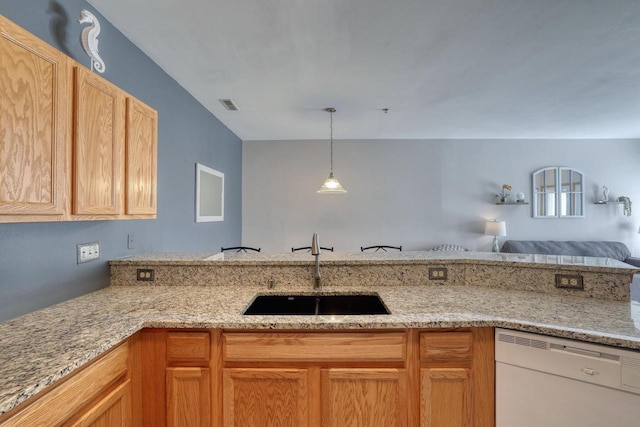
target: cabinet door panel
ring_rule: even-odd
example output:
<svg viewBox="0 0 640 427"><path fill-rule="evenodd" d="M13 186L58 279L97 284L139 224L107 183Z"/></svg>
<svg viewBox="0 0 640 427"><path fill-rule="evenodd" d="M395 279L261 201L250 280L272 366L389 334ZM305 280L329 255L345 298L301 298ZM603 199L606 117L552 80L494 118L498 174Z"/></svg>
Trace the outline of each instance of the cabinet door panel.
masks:
<svg viewBox="0 0 640 427"><path fill-rule="evenodd" d="M157 112L134 98L127 98L126 150L126 215L156 215L157 149Z"/></svg>
<svg viewBox="0 0 640 427"><path fill-rule="evenodd" d="M206 368L167 368L167 427L203 427L211 425L210 373L210 369Z"/></svg>
<svg viewBox="0 0 640 427"><path fill-rule="evenodd" d="M74 172L73 185L73 213L79 215L115 215L120 213L123 175L122 166L122 149L124 145L124 111L125 97L120 90L103 79L80 67L76 67L75 92Z"/></svg>
<svg viewBox="0 0 640 427"><path fill-rule="evenodd" d="M309 425L309 407L308 374L307 369L292 369L230 368L223 371L223 415L225 427L239 426L246 427L303 427Z"/></svg>
<svg viewBox="0 0 640 427"><path fill-rule="evenodd" d="M2 92L0 99L0 215L59 215L64 213L65 184L67 168L66 163L66 151L68 136L68 60L63 54L26 31L0 16L0 56L3 64L0 68L0 85Z"/></svg>
<svg viewBox="0 0 640 427"><path fill-rule="evenodd" d="M407 426L407 375L405 369L350 369L326 369L322 371L322 425L336 427L348 425L359 426Z"/></svg>
<svg viewBox="0 0 640 427"><path fill-rule="evenodd" d="M425 427L472 427L471 408L471 377L469 369L459 368L436 368L434 369L421 369L420 382L420 400L421 404L420 411L421 417L420 426Z"/></svg>
<svg viewBox="0 0 640 427"><path fill-rule="evenodd" d="M131 398L131 382L128 380L117 388L89 410L76 422L71 425L74 427L128 427L132 425Z"/></svg>

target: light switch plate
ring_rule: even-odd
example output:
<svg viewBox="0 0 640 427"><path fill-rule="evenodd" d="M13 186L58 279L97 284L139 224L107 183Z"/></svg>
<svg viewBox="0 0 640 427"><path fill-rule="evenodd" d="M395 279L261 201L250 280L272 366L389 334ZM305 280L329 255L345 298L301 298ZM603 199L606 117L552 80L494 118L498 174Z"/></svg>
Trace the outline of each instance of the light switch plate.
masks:
<svg viewBox="0 0 640 427"><path fill-rule="evenodd" d="M77 263L80 264L99 259L100 257L100 241L85 243L77 245Z"/></svg>

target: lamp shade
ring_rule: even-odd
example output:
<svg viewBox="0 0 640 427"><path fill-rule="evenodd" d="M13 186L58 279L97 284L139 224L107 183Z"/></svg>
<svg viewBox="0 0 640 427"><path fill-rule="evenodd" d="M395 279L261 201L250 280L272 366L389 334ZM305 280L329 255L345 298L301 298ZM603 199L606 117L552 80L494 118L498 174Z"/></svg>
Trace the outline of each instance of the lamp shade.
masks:
<svg viewBox="0 0 640 427"><path fill-rule="evenodd" d="M333 175L333 172L331 172L328 178L324 182L321 187L317 191L317 193L322 194L342 194L347 192L340 183Z"/></svg>
<svg viewBox="0 0 640 427"><path fill-rule="evenodd" d="M485 225L485 230L484 235L502 236L506 236L506 225L505 221L488 221Z"/></svg>

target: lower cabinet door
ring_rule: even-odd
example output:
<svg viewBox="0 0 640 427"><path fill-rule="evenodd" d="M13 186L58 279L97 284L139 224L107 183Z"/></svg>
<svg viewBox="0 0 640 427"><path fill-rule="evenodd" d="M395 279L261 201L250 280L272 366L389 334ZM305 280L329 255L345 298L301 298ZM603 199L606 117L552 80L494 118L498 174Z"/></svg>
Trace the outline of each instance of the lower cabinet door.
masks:
<svg viewBox="0 0 640 427"><path fill-rule="evenodd" d="M408 417L407 373L405 369L362 368L336 368L322 370L321 386L322 392L322 425L335 427L352 426L406 426Z"/></svg>
<svg viewBox="0 0 640 427"><path fill-rule="evenodd" d="M472 426L471 374L469 369L461 368L435 368L431 369L421 369L420 380L420 427L468 427Z"/></svg>
<svg viewBox="0 0 640 427"><path fill-rule="evenodd" d="M71 424L74 427L128 427L132 425L131 392L131 384L129 379L101 400L86 411L75 423Z"/></svg>
<svg viewBox="0 0 640 427"><path fill-rule="evenodd" d="M177 367L175 368L167 368L166 372L167 404L167 427L211 427L211 394L210 369L194 367Z"/></svg>
<svg viewBox="0 0 640 427"><path fill-rule="evenodd" d="M305 427L309 425L309 408L308 369L270 368L225 368L223 372L223 412L224 426L261 427Z"/></svg>

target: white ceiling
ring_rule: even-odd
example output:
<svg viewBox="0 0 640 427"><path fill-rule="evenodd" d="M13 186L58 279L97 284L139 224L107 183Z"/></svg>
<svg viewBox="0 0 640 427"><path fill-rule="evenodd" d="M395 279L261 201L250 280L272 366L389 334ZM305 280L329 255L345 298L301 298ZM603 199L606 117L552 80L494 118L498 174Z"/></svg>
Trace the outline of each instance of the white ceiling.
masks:
<svg viewBox="0 0 640 427"><path fill-rule="evenodd" d="M334 138L339 139L450 138L640 138L640 0L89 0L102 14L243 140L327 139L330 121L324 107L334 106ZM229 112L217 101L221 98L232 98L241 111Z"/></svg>

